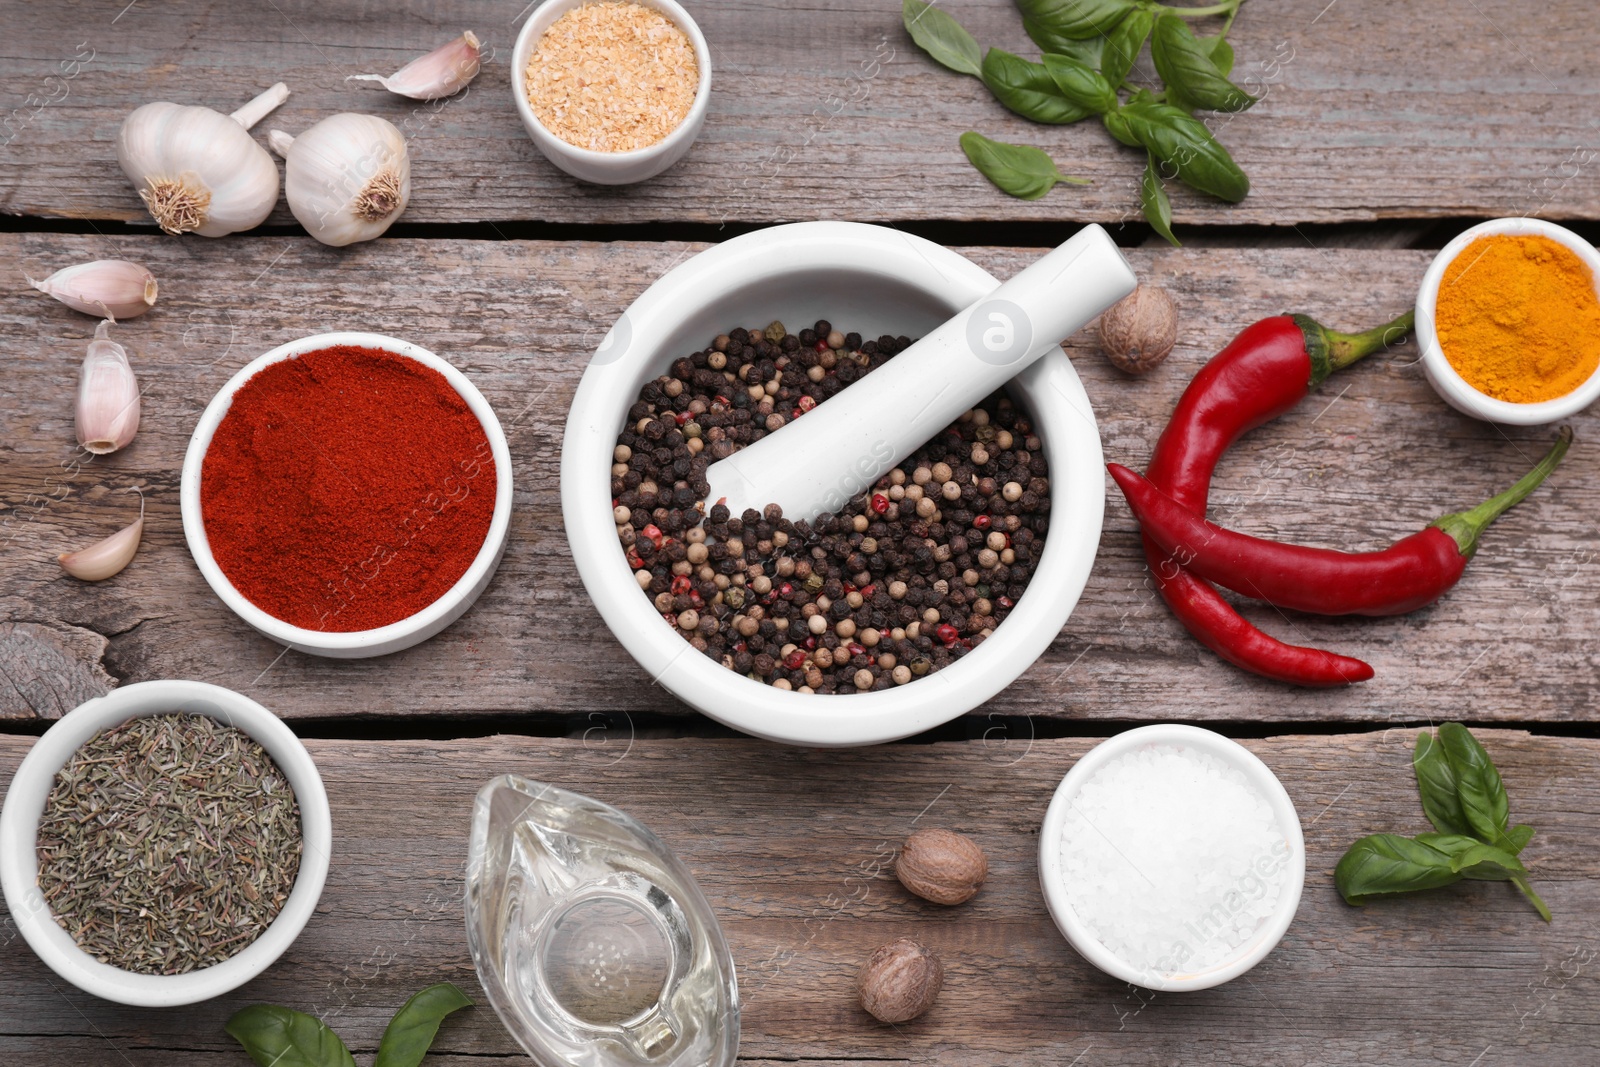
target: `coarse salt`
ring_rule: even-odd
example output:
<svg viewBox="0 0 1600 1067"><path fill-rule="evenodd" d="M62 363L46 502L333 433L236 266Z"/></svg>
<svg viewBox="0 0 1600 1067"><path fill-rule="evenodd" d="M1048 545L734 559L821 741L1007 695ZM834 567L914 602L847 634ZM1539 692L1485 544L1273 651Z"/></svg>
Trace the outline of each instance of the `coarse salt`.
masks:
<svg viewBox="0 0 1600 1067"><path fill-rule="evenodd" d="M1292 848L1270 805L1239 769L1212 755L1187 745L1148 745L1108 762L1084 782L1067 810L1062 829L1060 868L1069 903L1079 918L1116 958L1149 974L1167 977L1208 970L1244 954L1279 903Z"/></svg>
<svg viewBox="0 0 1600 1067"><path fill-rule="evenodd" d="M537 121L559 138L577 147L604 152L621 152L644 148L659 142L680 125L690 112L699 86L699 67L692 42L681 28L654 9L625 1L586 3L563 14L545 30L529 60L524 87Z"/></svg>

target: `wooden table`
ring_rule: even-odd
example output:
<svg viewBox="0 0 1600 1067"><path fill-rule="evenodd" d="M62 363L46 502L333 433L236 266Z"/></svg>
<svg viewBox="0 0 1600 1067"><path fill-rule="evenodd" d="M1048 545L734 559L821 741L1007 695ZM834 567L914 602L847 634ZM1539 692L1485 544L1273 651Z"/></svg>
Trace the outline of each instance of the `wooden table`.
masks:
<svg viewBox="0 0 1600 1067"><path fill-rule="evenodd" d="M1600 1045L1600 870L1600 693L1597 418L1574 418L1579 444L1545 490L1494 526L1462 584L1437 606L1396 620L1327 620L1244 609L1273 633L1366 658L1378 677L1341 692L1288 689L1238 673L1192 642L1150 590L1131 517L1112 494L1099 558L1078 609L1044 657L990 704L923 739L853 752L805 752L732 736L650 684L579 592L559 520L557 468L563 419L586 360L615 316L666 268L712 242L765 223L829 217L888 223L944 241L1004 277L1087 220L1111 225L1141 275L1173 291L1182 311L1181 343L1164 367L1141 381L1111 371L1087 334L1066 344L1095 404L1107 456L1141 467L1178 394L1201 363L1246 322L1293 309L1346 329L1388 318L1409 304L1431 252L1474 218L1528 212L1594 232L1598 23L1576 2L1251 0L1232 31L1240 70L1266 98L1223 134L1255 185L1238 207L1174 191L1182 250L1152 239L1130 208L1140 162L1093 127L1033 128L913 49L892 0L696 4L717 77L704 135L680 165L643 186L608 190L571 182L538 156L510 108L507 65L522 3L169 5L93 1L0 8L5 124L0 252L15 278L91 258L135 258L161 278L158 308L120 329L144 386L144 422L133 446L70 473L74 376L93 322L25 289L0 298L0 539L0 784L51 719L120 683L172 676L214 681L261 700L308 738L334 803L335 857L318 915L280 963L238 992L180 1011L122 1009L67 987L0 923L0 1064L244 1064L220 1024L243 1004L276 1001L323 1015L362 1056L409 992L443 978L477 992L462 928L461 879L471 795L494 773L523 773L626 807L672 842L720 913L739 965L748 1062L1004 1064L1580 1064ZM178 517L178 468L199 411L241 364L284 340L336 328L369 328L421 341L470 375L502 415L517 468L512 540L494 583L466 617L427 644L375 661L337 662L287 652L251 631L212 597L187 553ZM1140 721L1197 721L1241 738L1283 778L1306 828L1309 874L1300 913L1280 947L1247 977L1201 995L1150 995L1095 972L1054 931L1036 884L1037 830L1054 784L1095 740ZM1353 548L1381 545L1499 489L1545 447L1549 431L1494 428L1448 411L1423 380L1412 348L1349 372L1229 455L1212 498L1228 523L1256 533ZM381 113L408 134L415 172L411 209L385 240L337 251L305 238L281 204L262 231L217 241L156 235L113 159L117 123L136 104L160 98L229 109L280 78L295 94L264 126L296 131L337 109ZM1339 901L1330 874L1342 850L1362 833L1423 830L1407 753L1418 723L1470 722L1504 772L1516 817L1540 828L1525 857L1556 919L1546 927L1507 886L1479 883L1357 910ZM971 832L989 851L991 882L970 906L941 910L905 894L881 860L915 826ZM944 954L947 988L929 1016L899 1028L877 1025L854 1004L853 974L871 946L905 934ZM468 94L421 106L342 80L356 71L388 71L470 25L493 51ZM955 138L967 129L1047 146L1066 169L1096 181L1028 203L1002 197L966 164ZM92 587L61 576L53 558L131 520L135 485L149 502L144 546L131 569ZM521 1057L486 1005L448 1021L429 1064ZM1006 0L951 0L951 9L984 43L1032 54Z"/></svg>

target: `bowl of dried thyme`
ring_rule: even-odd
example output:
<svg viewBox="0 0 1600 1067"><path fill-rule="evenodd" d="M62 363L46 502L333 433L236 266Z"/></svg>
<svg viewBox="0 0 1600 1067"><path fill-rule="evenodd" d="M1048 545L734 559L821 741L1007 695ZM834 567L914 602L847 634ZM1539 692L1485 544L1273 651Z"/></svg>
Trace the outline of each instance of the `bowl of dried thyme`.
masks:
<svg viewBox="0 0 1600 1067"><path fill-rule="evenodd" d="M16 928L49 968L84 991L114 1002L147 1007L181 1006L221 995L254 978L279 957L302 931L318 902L330 864L331 822L326 792L311 757L289 727L260 704L222 687L193 681L161 680L124 686L73 709L42 736L19 766L0 811L0 885Z"/></svg>

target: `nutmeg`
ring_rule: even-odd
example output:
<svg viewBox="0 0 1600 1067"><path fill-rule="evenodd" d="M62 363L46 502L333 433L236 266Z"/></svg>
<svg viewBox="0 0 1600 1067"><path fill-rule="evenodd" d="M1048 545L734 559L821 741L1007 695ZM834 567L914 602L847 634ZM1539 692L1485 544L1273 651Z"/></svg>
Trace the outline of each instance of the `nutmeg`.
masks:
<svg viewBox="0 0 1600 1067"><path fill-rule="evenodd" d="M1122 371L1135 375L1144 374L1162 362L1174 347L1177 330L1177 310L1172 298L1161 288L1140 283L1132 293L1105 311L1100 318L1099 333L1102 348L1110 361Z"/></svg>
<svg viewBox="0 0 1600 1067"><path fill-rule="evenodd" d="M952 905L963 903L975 895L987 876L987 859L980 847L968 836L942 829L917 830L905 840L895 861L895 872L901 883L911 892L934 903Z"/></svg>
<svg viewBox="0 0 1600 1067"><path fill-rule="evenodd" d="M902 1023L918 1017L931 1007L942 988L943 966L937 955L915 941L901 938L880 947L868 960L859 972L857 985L862 1007L881 1022Z"/></svg>

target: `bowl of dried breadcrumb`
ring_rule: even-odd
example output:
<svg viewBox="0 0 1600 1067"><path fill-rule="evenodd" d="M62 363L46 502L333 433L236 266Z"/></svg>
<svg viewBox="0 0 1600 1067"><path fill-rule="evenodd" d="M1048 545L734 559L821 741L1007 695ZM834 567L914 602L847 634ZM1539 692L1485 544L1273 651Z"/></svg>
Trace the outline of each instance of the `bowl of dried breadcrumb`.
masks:
<svg viewBox="0 0 1600 1067"><path fill-rule="evenodd" d="M618 185L639 182L659 174L687 153L702 127L710 94L711 68L708 44L692 17L674 0L547 0L533 12L519 33L512 59L512 88L519 116L536 146L553 164L574 177L597 184Z"/></svg>

